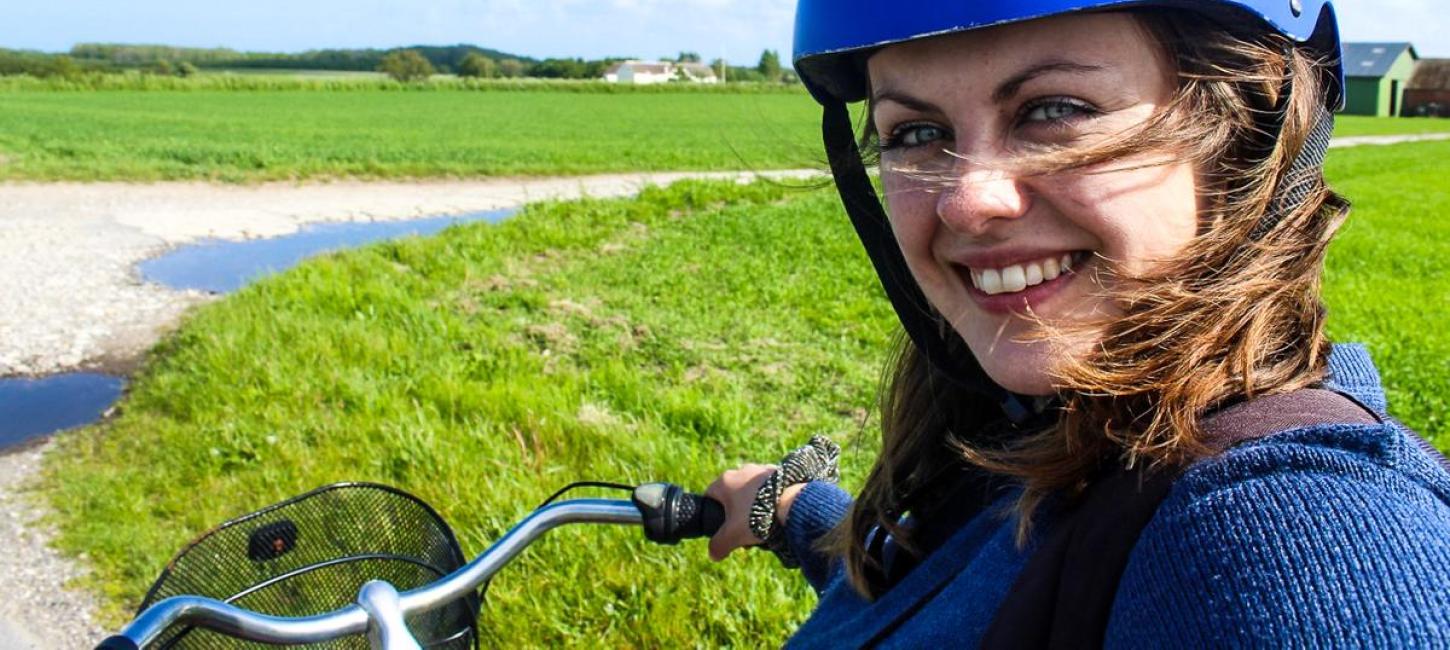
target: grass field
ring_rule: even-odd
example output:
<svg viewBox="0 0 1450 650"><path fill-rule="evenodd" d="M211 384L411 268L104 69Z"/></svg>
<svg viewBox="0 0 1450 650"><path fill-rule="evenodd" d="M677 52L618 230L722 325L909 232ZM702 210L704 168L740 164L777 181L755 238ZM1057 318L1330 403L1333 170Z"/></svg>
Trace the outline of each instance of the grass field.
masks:
<svg viewBox="0 0 1450 650"><path fill-rule="evenodd" d="M324 91L197 91L0 92L0 180L125 180L204 179L236 182L336 177L467 177L649 171L791 168L824 166L815 137L819 112L809 99L797 93L574 93L554 91L475 92Z"/></svg>
<svg viewBox="0 0 1450 650"><path fill-rule="evenodd" d="M404 86L385 80L316 78L294 76L206 75L196 79L112 75L98 78L116 90L68 90L64 80L0 79L0 180L210 180L232 182L328 178L483 177L646 171L823 168L817 107L800 89L760 86L725 88L695 86L638 88L594 83L439 80L430 85ZM1341 116L1337 135L1450 132L1450 120L1369 118Z"/></svg>
<svg viewBox="0 0 1450 650"><path fill-rule="evenodd" d="M1339 115L1336 119L1335 136L1391 135L1409 135L1439 133L1450 133L1450 119L1440 118L1386 118L1350 115Z"/></svg>
<svg viewBox="0 0 1450 650"><path fill-rule="evenodd" d="M847 484L857 486L876 444L863 429L884 351L896 324L831 192L758 184L746 187L693 183L647 192L637 200L536 205L503 225L459 227L434 238L384 244L311 262L199 310L154 353L114 422L63 436L48 460L44 491L55 509L64 549L87 553L96 570L89 584L106 595L112 623L137 600L174 549L219 521L329 481L370 479L399 485L435 504L459 531L467 551L476 553L555 488L575 479L673 480L698 488L728 464L770 459L818 432L847 442ZM622 529L558 530L494 582L484 616L487 646L677 646L776 645L815 602L803 583L760 553L712 566L698 543L675 549L653 547ZM1441 181L1450 170L1450 142L1335 151L1329 166L1334 181L1358 206L1331 257L1327 291L1335 338L1367 342L1385 374L1394 413L1447 448L1450 340L1440 329L1450 297L1450 224L1450 198Z"/></svg>

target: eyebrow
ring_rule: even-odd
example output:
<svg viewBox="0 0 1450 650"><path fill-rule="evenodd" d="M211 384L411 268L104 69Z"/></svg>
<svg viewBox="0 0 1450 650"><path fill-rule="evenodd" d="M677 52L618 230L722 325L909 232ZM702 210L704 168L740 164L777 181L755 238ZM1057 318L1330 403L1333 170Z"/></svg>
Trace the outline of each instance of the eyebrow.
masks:
<svg viewBox="0 0 1450 650"><path fill-rule="evenodd" d="M1011 77L999 84L992 94L993 102L1002 103L1009 100L1018 93L1023 85L1032 80L1043 75L1056 72L1074 73L1078 74L1101 71L1102 66L1080 64L1066 61L1052 61L1033 66Z"/></svg>
<svg viewBox="0 0 1450 650"><path fill-rule="evenodd" d="M1078 74L1102 71L1102 66L1082 64L1064 61L1050 61L1032 66L1010 77L999 84L992 94L992 100L996 103L1004 103L1016 95L1026 83L1038 77L1051 73L1061 72ZM884 89L872 96L872 103L883 101L890 101L920 112L941 112L937 106L923 99L889 89Z"/></svg>

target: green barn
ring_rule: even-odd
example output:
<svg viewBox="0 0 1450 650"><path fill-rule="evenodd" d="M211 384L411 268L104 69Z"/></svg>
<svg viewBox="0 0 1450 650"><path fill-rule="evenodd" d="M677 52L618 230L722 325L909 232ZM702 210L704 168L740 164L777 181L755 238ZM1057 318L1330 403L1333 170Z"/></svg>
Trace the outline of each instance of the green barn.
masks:
<svg viewBox="0 0 1450 650"><path fill-rule="evenodd" d="M1414 71L1418 56L1411 43L1344 43L1343 62L1346 78L1346 114L1377 116L1385 117L1399 115L1403 102L1404 91Z"/></svg>

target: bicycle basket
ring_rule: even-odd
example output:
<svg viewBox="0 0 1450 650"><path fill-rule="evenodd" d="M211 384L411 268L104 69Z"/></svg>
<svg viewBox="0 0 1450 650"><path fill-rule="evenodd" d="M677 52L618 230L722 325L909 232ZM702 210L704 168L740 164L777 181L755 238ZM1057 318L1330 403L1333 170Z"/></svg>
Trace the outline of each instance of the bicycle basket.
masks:
<svg viewBox="0 0 1450 650"><path fill-rule="evenodd" d="M197 595L218 599L264 614L294 617L322 614L354 603L360 587L369 580L382 578L404 592L430 583L464 565L464 557L452 531L434 510L416 497L388 486L365 483L343 483L326 486L225 523L196 539L171 561L148 592L140 611L165 598L178 595ZM476 646L479 599L476 593L444 607L408 617L409 628L424 648L462 650ZM237 639L198 627L168 630L152 647L183 649L225 649L274 647ZM335 649L368 648L364 634L306 647Z"/></svg>

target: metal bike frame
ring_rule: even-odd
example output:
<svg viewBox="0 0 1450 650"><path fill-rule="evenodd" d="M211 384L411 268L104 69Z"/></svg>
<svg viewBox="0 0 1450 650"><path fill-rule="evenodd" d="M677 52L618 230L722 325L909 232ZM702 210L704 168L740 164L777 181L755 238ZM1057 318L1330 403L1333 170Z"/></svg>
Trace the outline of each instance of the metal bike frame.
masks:
<svg viewBox="0 0 1450 650"><path fill-rule="evenodd" d="M272 644L293 644L323 642L357 634L367 634L374 650L412 650L420 647L403 622L405 616L442 607L476 590L536 539L555 527L571 523L642 524L642 514L632 502L623 500L583 499L562 502L534 511L470 563L429 585L401 593L383 581L371 581L360 590L357 604L318 616L291 618L263 615L213 599L189 596L170 597L145 610L120 633L143 649L174 624L209 628L237 638Z"/></svg>

